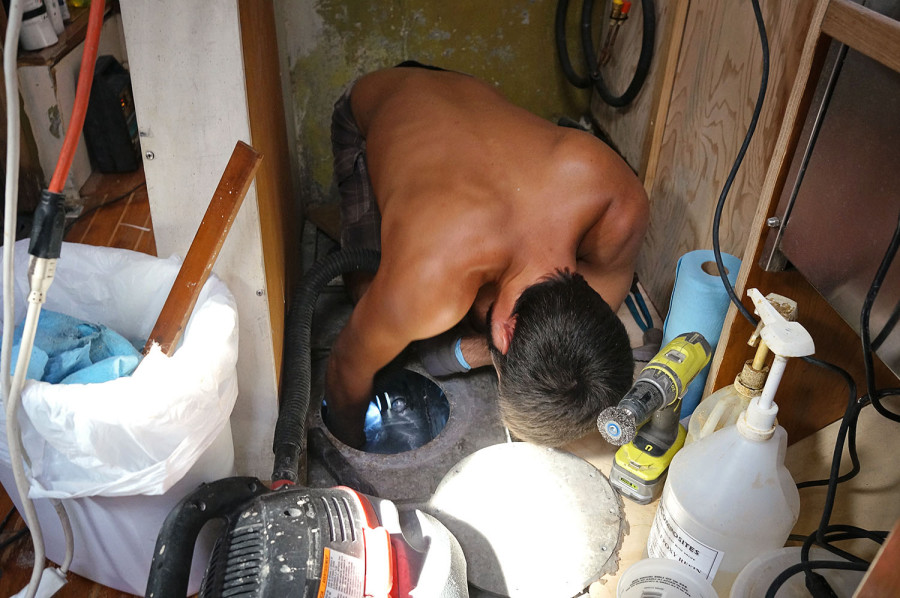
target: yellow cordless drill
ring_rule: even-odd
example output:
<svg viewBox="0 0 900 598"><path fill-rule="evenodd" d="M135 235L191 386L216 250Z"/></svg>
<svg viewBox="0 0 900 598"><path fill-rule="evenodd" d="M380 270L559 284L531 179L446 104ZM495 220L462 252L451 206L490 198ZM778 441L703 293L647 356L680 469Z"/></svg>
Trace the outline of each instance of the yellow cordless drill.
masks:
<svg viewBox="0 0 900 598"><path fill-rule="evenodd" d="M650 362L642 369L632 387L616 406L605 409L598 418L597 425L605 440L621 447L616 453L610 476L610 483L622 494L641 504L647 504L659 496L668 467L674 455L683 446L686 432L679 422L682 397L691 381L704 368L711 358L711 346L700 333L691 332L679 335L664 346Z"/></svg>

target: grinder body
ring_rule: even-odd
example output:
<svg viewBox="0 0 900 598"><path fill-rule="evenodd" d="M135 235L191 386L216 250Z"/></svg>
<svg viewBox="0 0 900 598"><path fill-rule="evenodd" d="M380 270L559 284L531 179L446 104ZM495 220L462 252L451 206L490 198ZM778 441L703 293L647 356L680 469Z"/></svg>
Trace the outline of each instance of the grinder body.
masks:
<svg viewBox="0 0 900 598"><path fill-rule="evenodd" d="M186 595L194 545L201 528L214 520L224 521L224 532L217 538L197 598L343 598L354 596L369 598L467 598L466 563L459 543L439 521L412 505L398 507L391 501L362 494L347 487L311 488L286 486L273 492L256 478L232 477L202 485L173 508L160 530L149 576L145 598L163 598Z"/></svg>

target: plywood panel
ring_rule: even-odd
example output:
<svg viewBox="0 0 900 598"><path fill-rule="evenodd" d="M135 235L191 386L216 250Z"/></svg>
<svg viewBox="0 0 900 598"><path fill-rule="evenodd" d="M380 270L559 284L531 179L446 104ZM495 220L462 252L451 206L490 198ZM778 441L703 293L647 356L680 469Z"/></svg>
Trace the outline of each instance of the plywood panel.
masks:
<svg viewBox="0 0 900 598"><path fill-rule="evenodd" d="M592 97L592 114L602 128L609 134L628 163L645 180L648 173L648 164L656 162L651 159L651 144L656 130L662 131L672 83L670 74L674 75L674 63L670 65L670 60L677 59L689 0L679 0L672 2L656 2L656 31L653 57L647 78L639 94L629 106L618 108L608 106L595 92ZM615 95L620 95L627 89L633 77L640 53L643 33L643 17L642 2L635 1L629 19L621 26L611 59L601 70L608 89ZM599 10L609 5L601 3L594 10ZM609 20L603 15L604 22Z"/></svg>
<svg viewBox="0 0 900 598"><path fill-rule="evenodd" d="M750 3L693 0L690 4L653 188L651 192L651 225L636 268L653 302L662 312L666 312L678 257L689 251L712 247L712 224L715 205L742 142L756 101L761 71L761 47ZM742 257L768 163L770 159L814 4L812 0L800 0L789 3L761 3L771 51L768 92L757 130L726 203L721 223L722 250Z"/></svg>

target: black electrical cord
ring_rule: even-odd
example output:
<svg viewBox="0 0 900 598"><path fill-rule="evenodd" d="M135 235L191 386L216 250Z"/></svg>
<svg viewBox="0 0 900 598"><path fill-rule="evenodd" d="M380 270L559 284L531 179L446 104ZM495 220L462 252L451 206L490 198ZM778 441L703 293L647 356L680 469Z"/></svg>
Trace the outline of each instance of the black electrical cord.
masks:
<svg viewBox="0 0 900 598"><path fill-rule="evenodd" d="M642 35L641 50L632 80L622 94L616 95L611 92L604 81L597 62L596 49L593 42L593 0L584 0L582 5L581 24L581 35L584 63L589 75L581 76L574 70L569 55L566 40L566 18L568 11L569 0L558 0L555 21L555 36L557 51L563 72L571 84L582 89L589 87L592 83L600 98L609 105L615 107L624 107L629 105L636 97L645 83L650 68L655 42L656 21L655 16L655 4L653 0L641 0L642 16Z"/></svg>
<svg viewBox="0 0 900 598"><path fill-rule="evenodd" d="M828 564L828 568L864 570L868 568L868 562L850 553L835 547L831 543L844 540L863 538L882 543L887 536L887 531L871 531L853 526L830 524L838 484L851 478L859 472L860 465L856 451L856 428L860 411L869 401L886 418L896 421L897 415L880 405L880 400L885 397L900 394L900 388L876 389L875 384L872 350L868 328L871 309L900 244L900 219L897 227L867 294L861 313L861 333L866 377L867 393L857 401L855 383L847 373L833 365L822 362L816 364L841 373L848 385L850 392L850 399L837 435L829 478L825 482L828 486L821 520L816 531L805 540L801 552L801 561L797 566L791 567L773 581L766 595L774 597L781 585L795 573L803 570L806 575L806 584L810 591L823 592L830 591L827 581L812 570L822 567L809 560L809 552L812 545L817 544L849 562L837 567ZM848 447L853 466L852 470L843 476L839 474L845 439L849 442ZM823 484L823 480L798 484L798 489Z"/></svg>
<svg viewBox="0 0 900 598"><path fill-rule="evenodd" d="M868 564L824 560L820 561L816 560L790 566L777 576L765 595L766 598L774 598L777 591L788 579L801 571L815 569L828 569L845 570L864 571L868 568ZM820 592L823 590L822 583L826 584L823 577L820 582L817 581L816 585Z"/></svg>
<svg viewBox="0 0 900 598"><path fill-rule="evenodd" d="M898 222L888 247L884 255L864 301L860 317L860 325L867 391L868 395L872 402L873 406L879 414L895 422L900 422L900 414L891 411L881 404L881 397L876 388L873 358L873 349L870 334L869 326L872 307L893 260L896 256L900 243L900 215L898 215Z"/></svg>
<svg viewBox="0 0 900 598"><path fill-rule="evenodd" d="M852 465L852 470L836 479L836 483L842 483L855 477L860 472L860 464L856 447L856 431L859 414L864 403L858 400L856 383L846 371L832 364L814 359L819 362L820 367L833 371L843 378L848 387L849 393L848 404L843 419L847 424L846 431L848 450ZM831 478L798 483L796 488L801 489L809 487L829 485ZM838 458L837 469L841 466L839 462L844 440L840 430L834 456ZM832 471L836 467L833 462Z"/></svg>
<svg viewBox="0 0 900 598"><path fill-rule="evenodd" d="M881 405L880 399L900 394L900 388L876 389L872 356L873 347L870 338L868 326L872 307L889 268L900 246L900 219L894 234L869 289L861 311L861 336L866 378L867 394L858 400L854 400L855 384L849 379L851 397L837 436L823 513L819 526L803 543L800 563L787 569L773 581L765 597L773 597L784 582L797 572L804 571L806 575L806 586L815 595L833 595L827 581L812 569L821 568L867 570L870 565L867 561L832 545L833 542L863 538L881 544L888 535L888 531L870 531L854 526L829 524L834 505L837 484L852 477L859 471L859 463L855 448L855 435L860 411L869 402L886 418L898 422L898 416ZM809 561L809 552L813 544L819 545L847 561L833 564L823 564L831 561ZM853 462L853 470L844 476L838 477L844 441L849 435L849 453ZM798 484L798 488L822 484L818 481L804 484Z"/></svg>
<svg viewBox="0 0 900 598"><path fill-rule="evenodd" d="M872 349L877 351L880 346L893 331L898 321L900 321L900 301L898 301L888 319L885 323L877 337L872 342Z"/></svg>
<svg viewBox="0 0 900 598"><path fill-rule="evenodd" d="M868 562L856 556L836 548L828 543L861 538L865 538L882 543L887 536L887 531L873 532L852 526L840 525L829 526L827 534L831 534L821 546L841 558L845 558L848 562L824 560L809 560L809 552L813 543L818 543L819 532L814 533L807 537L801 550L801 562L787 568L775 578L766 593L766 598L773 598L784 583L792 576L802 571L806 574L806 586L813 596L836 596L825 578L813 571L817 569L831 569L865 571L869 566Z"/></svg>
<svg viewBox="0 0 900 598"><path fill-rule="evenodd" d="M712 230L712 238L713 250L719 275L731 301L745 318L755 327L758 323L752 313L744 306L727 277L727 270L721 257L720 236L720 223L725 201L740 167L756 128L765 98L770 66L769 49L765 25L758 0L751 0L761 43L762 59L762 71L759 89L755 106L746 134L718 199L714 215Z"/></svg>

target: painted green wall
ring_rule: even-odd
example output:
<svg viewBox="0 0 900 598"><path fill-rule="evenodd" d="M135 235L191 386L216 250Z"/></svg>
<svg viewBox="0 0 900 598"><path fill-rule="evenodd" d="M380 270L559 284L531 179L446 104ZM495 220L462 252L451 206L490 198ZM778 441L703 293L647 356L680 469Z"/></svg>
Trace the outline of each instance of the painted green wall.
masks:
<svg viewBox="0 0 900 598"><path fill-rule="evenodd" d="M472 74L496 85L511 101L551 121L563 115L578 118L589 110L589 92L572 87L561 74L554 41L555 0L343 0L281 0L278 9L284 20L282 47L287 54L295 132L302 203L333 201L330 131L331 107L348 83L364 73L410 59ZM569 37L577 37L576 12L581 3L571 3Z"/></svg>

